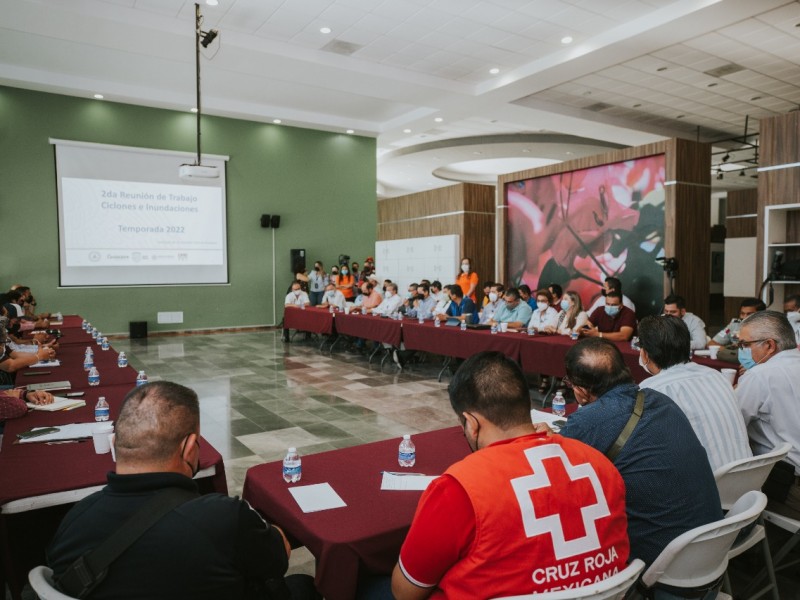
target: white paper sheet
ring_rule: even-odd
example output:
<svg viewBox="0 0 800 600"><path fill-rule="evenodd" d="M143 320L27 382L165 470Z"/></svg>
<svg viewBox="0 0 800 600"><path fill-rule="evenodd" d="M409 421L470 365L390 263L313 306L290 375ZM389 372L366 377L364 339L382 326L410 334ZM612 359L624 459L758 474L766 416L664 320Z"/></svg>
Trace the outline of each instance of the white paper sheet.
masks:
<svg viewBox="0 0 800 600"><path fill-rule="evenodd" d="M531 409L531 417L532 423L545 423L551 427L554 432L558 433L563 422L566 421L566 417L561 416L557 416L551 413L537 410L538 409Z"/></svg>
<svg viewBox="0 0 800 600"><path fill-rule="evenodd" d="M22 444L27 443L34 443L91 438L94 428L100 425L113 425L113 421L99 423L95 422L58 425L58 431L48 434L26 439L18 439L18 443ZM41 427L37 427L32 430L41 429Z"/></svg>
<svg viewBox="0 0 800 600"><path fill-rule="evenodd" d="M322 483L302 486L292 487L288 489L304 513L316 512L336 508L345 507L346 503L342 499L328 483Z"/></svg>
<svg viewBox="0 0 800 600"><path fill-rule="evenodd" d="M42 390L49 391L62 390L66 390L71 389L71 385L70 381L63 381L51 382L37 383L33 383L26 386L28 391L37 391Z"/></svg>
<svg viewBox="0 0 800 600"><path fill-rule="evenodd" d="M30 368L38 368L57 367L61 365L60 360L56 359L51 359L49 360L42 360L30 366Z"/></svg>
<svg viewBox="0 0 800 600"><path fill-rule="evenodd" d="M86 405L86 401L79 399L54 396L54 401L52 404L42 405L37 405L31 402L27 402L28 407L34 410L53 412L56 411L82 407Z"/></svg>
<svg viewBox="0 0 800 600"><path fill-rule="evenodd" d="M406 491L411 490L418 491L425 490L428 486L438 476L431 476L414 473L383 472L381 486L381 490L395 490Z"/></svg>

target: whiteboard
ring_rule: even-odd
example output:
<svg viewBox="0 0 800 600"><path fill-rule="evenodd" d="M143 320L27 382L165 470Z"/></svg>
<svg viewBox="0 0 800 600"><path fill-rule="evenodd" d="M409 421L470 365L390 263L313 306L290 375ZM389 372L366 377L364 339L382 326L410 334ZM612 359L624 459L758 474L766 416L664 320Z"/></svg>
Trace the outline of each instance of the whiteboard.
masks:
<svg viewBox="0 0 800 600"><path fill-rule="evenodd" d="M419 283L421 279L438 280L444 285L453 283L460 264L460 235L445 235L417 238L377 241L375 247L375 266L378 277L382 280L389 279L398 284L399 293L404 293L410 283Z"/></svg>

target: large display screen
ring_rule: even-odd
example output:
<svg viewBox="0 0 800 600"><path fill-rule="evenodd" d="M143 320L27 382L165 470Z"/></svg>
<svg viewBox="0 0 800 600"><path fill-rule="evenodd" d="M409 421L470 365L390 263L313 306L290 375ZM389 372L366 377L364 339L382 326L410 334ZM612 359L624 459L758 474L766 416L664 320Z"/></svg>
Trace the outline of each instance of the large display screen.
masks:
<svg viewBox="0 0 800 600"><path fill-rule="evenodd" d="M606 277L612 276L621 279L624 294L633 300L640 316L658 311L663 303L663 269L657 259L664 257L664 201L665 161L664 154L514 182L506 184L508 280L514 285L527 284L533 291L557 282L565 290L578 291L585 308L596 300Z"/></svg>

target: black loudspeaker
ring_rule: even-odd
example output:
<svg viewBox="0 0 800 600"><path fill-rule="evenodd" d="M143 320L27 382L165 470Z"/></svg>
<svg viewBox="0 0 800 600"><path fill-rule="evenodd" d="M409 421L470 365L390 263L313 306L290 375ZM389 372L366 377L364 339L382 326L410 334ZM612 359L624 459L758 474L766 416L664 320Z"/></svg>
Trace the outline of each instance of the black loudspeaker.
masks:
<svg viewBox="0 0 800 600"><path fill-rule="evenodd" d="M270 228L271 226L271 216L268 214L262 214L260 220L260 224L262 228Z"/></svg>
<svg viewBox="0 0 800 600"><path fill-rule="evenodd" d="M305 258L305 249L290 249L290 266L292 274L302 273L305 269L306 265Z"/></svg>
<svg viewBox="0 0 800 600"><path fill-rule="evenodd" d="M281 219L280 215L272 215L271 220L271 227L275 229L279 228Z"/></svg>
<svg viewBox="0 0 800 600"><path fill-rule="evenodd" d="M143 339L148 337L148 325L147 321L130 321L129 324L129 335L130 339Z"/></svg>

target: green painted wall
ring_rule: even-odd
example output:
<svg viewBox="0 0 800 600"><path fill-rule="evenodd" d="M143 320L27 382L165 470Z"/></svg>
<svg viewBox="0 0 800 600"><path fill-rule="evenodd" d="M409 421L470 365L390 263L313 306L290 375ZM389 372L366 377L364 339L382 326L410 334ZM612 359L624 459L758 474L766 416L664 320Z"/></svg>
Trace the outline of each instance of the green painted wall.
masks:
<svg viewBox="0 0 800 600"><path fill-rule="evenodd" d="M260 214L281 214L281 226L275 233L277 320L282 318L284 293L290 282L290 248L306 248L308 262L321 258L329 266L342 252L360 261L374 252L376 224L376 145L370 138L209 116L203 116L203 153L231 156L227 168L227 201L230 286L58 289L58 230L54 150L47 140L52 138L194 152L196 118L192 114L0 87L0 237L3 249L0 265L0 290L18 282L33 288L40 309L84 314L104 332L127 332L129 320L147 320L150 331L259 325L272 323L272 230L260 228ZM184 311L184 324L157 325L156 313L160 311Z"/></svg>

